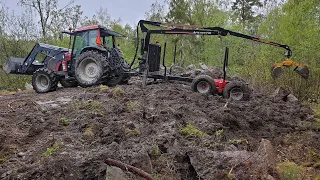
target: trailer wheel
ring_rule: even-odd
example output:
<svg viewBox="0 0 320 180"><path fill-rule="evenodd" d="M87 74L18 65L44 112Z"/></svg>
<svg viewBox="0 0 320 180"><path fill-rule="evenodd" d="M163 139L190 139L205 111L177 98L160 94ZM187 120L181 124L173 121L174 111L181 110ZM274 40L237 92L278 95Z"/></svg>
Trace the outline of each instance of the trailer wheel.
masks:
<svg viewBox="0 0 320 180"><path fill-rule="evenodd" d="M78 83L75 79L71 80L61 79L63 80L60 80L61 85L65 88L77 87L78 85Z"/></svg>
<svg viewBox="0 0 320 180"><path fill-rule="evenodd" d="M225 99L229 99L229 98L233 100L241 101L245 101L249 100L250 96L250 91L248 87L244 82L238 81L233 81L229 83L228 83L224 89L223 90L223 96Z"/></svg>
<svg viewBox="0 0 320 180"><path fill-rule="evenodd" d="M80 86L85 87L96 85L100 83L102 79L102 77L107 77L109 72L109 64L107 58L103 53L96 51L86 51L81 54L77 59L76 57L75 68L75 77L77 81L78 81Z"/></svg>
<svg viewBox="0 0 320 180"><path fill-rule="evenodd" d="M57 88L58 81L56 76L53 71L49 70L46 68L40 68L33 73L32 80L33 89L38 93L46 93L51 91L55 91Z"/></svg>
<svg viewBox="0 0 320 180"><path fill-rule="evenodd" d="M191 89L195 92L198 92L202 94L213 94L217 93L217 90L214 81L210 76L206 75L198 75L193 81L191 85Z"/></svg>

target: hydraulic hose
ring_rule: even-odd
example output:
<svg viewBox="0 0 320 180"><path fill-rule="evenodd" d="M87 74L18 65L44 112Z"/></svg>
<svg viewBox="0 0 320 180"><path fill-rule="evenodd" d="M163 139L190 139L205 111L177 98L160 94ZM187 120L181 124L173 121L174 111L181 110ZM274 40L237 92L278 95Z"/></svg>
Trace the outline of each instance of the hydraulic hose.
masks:
<svg viewBox="0 0 320 180"><path fill-rule="evenodd" d="M135 54L133 59L130 65L130 69L132 67L135 62L137 55L139 47L139 30L140 22L139 22L136 29L136 45Z"/></svg>

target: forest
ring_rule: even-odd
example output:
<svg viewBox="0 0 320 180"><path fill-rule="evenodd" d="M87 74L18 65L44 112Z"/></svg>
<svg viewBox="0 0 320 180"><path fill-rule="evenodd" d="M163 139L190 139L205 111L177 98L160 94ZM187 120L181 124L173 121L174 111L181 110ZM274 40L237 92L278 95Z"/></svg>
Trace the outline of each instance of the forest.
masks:
<svg viewBox="0 0 320 180"><path fill-rule="evenodd" d="M209 66L215 66L222 67L225 47L230 47L229 68L228 72L230 76L239 76L245 78L257 92L270 93L277 87L281 86L288 90L298 97L307 102L313 102L320 98L320 13L320 0L167 0L163 2L155 1L145 12L145 19L155 21L215 27L215 26L250 35L287 45L291 48L293 53L292 60L306 64L310 70L310 78L306 80L297 75L292 68L285 68L286 74L278 79L271 79L270 70L273 64L284 60L284 49L264 44L230 36L221 37L170 35L157 35L153 37L153 41L158 41L162 44L167 43L167 52L166 61L170 66L173 61L174 46L177 45L177 62L180 66L185 67L191 64L197 65L201 62ZM84 15L84 8L72 0L64 7L58 7L59 0L20 0L17 6L21 6L23 10L20 14L6 7L4 3L0 2L0 63L2 64L10 57L26 57L36 42L44 43L68 48L70 38L59 39L60 31L67 30L69 26L76 28L96 24L100 24L115 31L127 36L118 40L126 60L131 63L135 53L136 45L136 26L122 23L121 17L115 17L108 13L108 9L113 7L100 7L91 18ZM9 75L0 70L0 91L14 91L18 89L24 89L25 85L31 81L30 76Z"/></svg>

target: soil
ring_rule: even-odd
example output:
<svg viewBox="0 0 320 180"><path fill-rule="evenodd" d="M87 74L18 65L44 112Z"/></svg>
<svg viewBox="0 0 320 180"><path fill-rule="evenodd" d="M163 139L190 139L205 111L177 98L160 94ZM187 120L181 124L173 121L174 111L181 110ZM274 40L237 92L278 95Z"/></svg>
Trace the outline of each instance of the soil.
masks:
<svg viewBox="0 0 320 180"><path fill-rule="evenodd" d="M189 85L177 83L162 83L149 85L142 89L136 80L131 80L131 85L122 85L112 88L101 86L86 88L60 88L56 91L44 94L38 94L32 91L0 97L0 179L105 179L107 166L103 161L108 157L130 165L140 168L158 179L180 179L184 180L203 179L263 179L269 175L278 180L279 176L273 166L263 165L263 157L257 153L262 139L270 140L275 149L275 158L277 162L289 160L301 165L309 160L310 149L316 153L320 153L320 127L316 126L312 110L298 102L285 102L263 94L253 93L249 101L229 101L219 96L203 95L191 91ZM126 172L128 179L142 179L134 174ZM319 174L319 169L313 169L314 174Z"/></svg>

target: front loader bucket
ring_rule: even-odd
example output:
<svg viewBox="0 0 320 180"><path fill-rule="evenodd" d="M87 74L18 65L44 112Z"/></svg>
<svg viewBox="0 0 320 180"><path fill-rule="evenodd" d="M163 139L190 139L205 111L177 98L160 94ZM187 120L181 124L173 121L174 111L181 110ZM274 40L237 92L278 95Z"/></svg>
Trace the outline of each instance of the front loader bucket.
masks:
<svg viewBox="0 0 320 180"><path fill-rule="evenodd" d="M297 66L294 70L295 72L299 74L299 75L305 79L308 79L309 77L309 71L308 67L304 66Z"/></svg>
<svg viewBox="0 0 320 180"><path fill-rule="evenodd" d="M22 65L23 65L25 59L23 58L18 58L10 57L3 65L3 69L6 73L11 74L20 74L22 69Z"/></svg>
<svg viewBox="0 0 320 180"><path fill-rule="evenodd" d="M281 66L273 66L271 70L271 75L273 79L275 79L281 77L284 73L284 71Z"/></svg>

